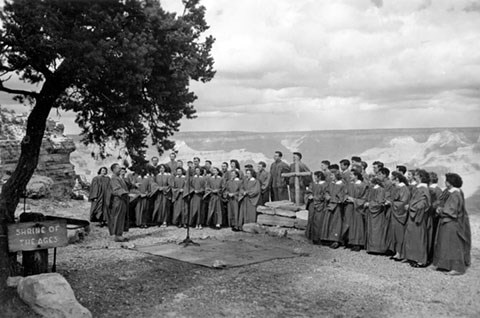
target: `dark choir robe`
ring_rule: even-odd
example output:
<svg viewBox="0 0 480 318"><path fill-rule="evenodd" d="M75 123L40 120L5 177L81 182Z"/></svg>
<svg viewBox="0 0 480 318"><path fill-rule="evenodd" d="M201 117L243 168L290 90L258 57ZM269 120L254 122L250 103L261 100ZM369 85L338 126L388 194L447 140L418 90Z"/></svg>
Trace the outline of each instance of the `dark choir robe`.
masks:
<svg viewBox="0 0 480 318"><path fill-rule="evenodd" d="M413 180L408 186L411 196L412 197L413 197L415 190L416 192L417 185L418 185L416 181Z"/></svg>
<svg viewBox="0 0 480 318"><path fill-rule="evenodd" d="M243 197L240 201L239 220L239 226L249 223L256 223L256 208L260 199L261 187L260 183L256 178L252 178L244 182L244 187L243 189L244 193Z"/></svg>
<svg viewBox="0 0 480 318"><path fill-rule="evenodd" d="M386 253L388 248L387 235L388 224L386 219L385 201L386 192L384 188L378 185L369 188L368 199L368 207L366 213L366 227L367 231L366 236L366 251L372 253Z"/></svg>
<svg viewBox="0 0 480 318"><path fill-rule="evenodd" d="M345 184L349 184L351 179L351 171L349 171L348 169L344 171L341 171L342 179L343 180Z"/></svg>
<svg viewBox="0 0 480 318"><path fill-rule="evenodd" d="M135 183L139 184L137 189L139 193L139 196L136 203L135 208L135 224L138 226L146 226L151 219L151 215L149 215L149 199L153 193L155 189L152 185L153 181L151 176L147 175L143 177L138 176Z"/></svg>
<svg viewBox="0 0 480 318"><path fill-rule="evenodd" d="M111 207L107 214L107 222L109 230L110 235L122 236L124 231L128 231L128 217L129 193L128 188L126 183L123 179L113 174L110 180L111 196Z"/></svg>
<svg viewBox="0 0 480 318"><path fill-rule="evenodd" d="M240 193L243 187L243 182L240 178L236 178L233 180L229 180L226 182L224 196L227 200L228 224L231 227L235 227L235 228L239 227L239 201Z"/></svg>
<svg viewBox="0 0 480 318"><path fill-rule="evenodd" d="M391 180L387 179L382 183L382 187L384 188L385 192L385 200L388 201L392 202L394 199L396 194L397 188L393 183ZM392 205L386 205L385 208L385 215L387 230L386 238L387 248L391 245L392 236L390 227L392 215Z"/></svg>
<svg viewBox="0 0 480 318"><path fill-rule="evenodd" d="M187 202L184 196L185 194L187 184L185 175L180 176L176 175L170 179L170 184L172 195L173 210L172 219L172 224L177 225L186 225L188 218L188 209L187 211L188 206ZM188 192L186 195L188 196Z"/></svg>
<svg viewBox="0 0 480 318"><path fill-rule="evenodd" d="M391 207L391 214L389 230L389 236L390 236L388 249L396 253L400 253L403 244L404 238L405 228L408 216L408 211L404 208L410 200L410 190L405 184L401 183L397 188L394 193L395 195L393 199Z"/></svg>
<svg viewBox="0 0 480 318"><path fill-rule="evenodd" d="M303 176L298 178L299 182L300 190L300 200L299 205L304 204L304 198L306 186L310 184L312 181L312 177L310 176ZM290 195L291 201L295 202L295 177L290 177L289 179L290 191ZM299 162L299 172L310 172L309 168L302 162ZM292 172L296 172L295 169L295 163L291 163L293 164L290 164L290 171Z"/></svg>
<svg viewBox="0 0 480 318"><path fill-rule="evenodd" d="M205 192L206 182L204 177L196 175L190 178L191 186L191 195L192 195L190 203L190 220L189 224L195 226L203 224L205 219L204 215L204 209L202 204L203 198Z"/></svg>
<svg viewBox="0 0 480 318"><path fill-rule="evenodd" d="M426 225L427 214L431 204L430 201L430 196L427 184L418 184L410 198L408 213L408 219L406 225L404 240L404 243L402 247L401 257L405 259L425 265L427 263L428 251L427 246L428 242L427 223Z"/></svg>
<svg viewBox="0 0 480 318"><path fill-rule="evenodd" d="M449 270L454 270L461 273L465 272L467 267L471 265L471 232L468 214L465 208L465 201L463 193L460 189L452 188L443 206L439 207L439 222L435 240L433 258L433 265L440 269Z"/></svg>
<svg viewBox="0 0 480 318"><path fill-rule="evenodd" d="M326 201L325 195L327 192L329 184L325 181L318 182L312 182L308 189L306 191L306 197L310 195L314 198L307 200L308 219L307 226L305 234L307 238L315 243L320 242L322 235L322 227L325 219Z"/></svg>
<svg viewBox="0 0 480 318"><path fill-rule="evenodd" d="M206 182L206 188L205 197L208 197L209 201L208 206L208 210L206 224L208 226L212 224L218 225L218 224L222 225L223 220L222 209L222 195L225 183L223 178L219 176L213 176L208 178Z"/></svg>
<svg viewBox="0 0 480 318"><path fill-rule="evenodd" d="M344 240L350 245L364 246L366 238L365 229L365 214L364 203L366 202L368 193L368 188L366 184L358 180L356 183L349 183L347 186L347 196L353 197L353 202L346 201L344 209L343 236Z"/></svg>
<svg viewBox="0 0 480 318"><path fill-rule="evenodd" d="M160 224L169 223L171 218L170 211L171 190L170 186L172 175L169 173L160 173L156 175L153 186L158 189L156 193L154 204L153 214L152 219L154 223Z"/></svg>
<svg viewBox="0 0 480 318"><path fill-rule="evenodd" d="M264 170L257 172L257 178L260 183L261 189L261 193L258 205L265 205L263 204L270 201L270 186L269 188L270 180L270 173L265 170Z"/></svg>
<svg viewBox="0 0 480 318"><path fill-rule="evenodd" d="M89 198L91 202L90 217L90 222L106 222L110 202L107 200L111 197L110 188L110 178L107 176L102 176L100 175L93 178L90 189Z"/></svg>
<svg viewBox="0 0 480 318"><path fill-rule="evenodd" d="M343 181L339 180L340 181L332 182L330 183L327 191L330 197L327 204L325 215L324 222L321 233L322 240L335 242L342 243L342 228L343 218L342 213L343 203L345 199L346 191L346 186Z"/></svg>
<svg viewBox="0 0 480 318"><path fill-rule="evenodd" d="M435 210L437 205L436 203L440 198L442 194L442 190L437 184L429 185L429 189L431 200L431 206L428 213L427 223L428 243L427 242L428 250L428 258L430 262L433 257L433 247L439 220L439 216L437 214Z"/></svg>
<svg viewBox="0 0 480 318"><path fill-rule="evenodd" d="M272 163L270 169L270 180L271 200L274 201L288 200L289 198L287 183L287 179L281 176L282 173L286 173L290 172L290 169L286 162L279 160Z"/></svg>

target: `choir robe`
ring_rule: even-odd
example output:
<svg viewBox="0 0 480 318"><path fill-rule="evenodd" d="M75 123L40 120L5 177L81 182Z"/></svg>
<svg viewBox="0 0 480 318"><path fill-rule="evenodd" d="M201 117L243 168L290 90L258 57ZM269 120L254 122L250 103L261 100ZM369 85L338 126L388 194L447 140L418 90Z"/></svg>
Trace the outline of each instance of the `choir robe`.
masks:
<svg viewBox="0 0 480 318"><path fill-rule="evenodd" d="M386 212L384 203L386 194L384 188L378 185L369 188L368 199L368 207L366 213L366 227L367 231L366 236L366 251L370 253L386 253L388 248L387 243L387 233L388 225L385 213Z"/></svg>
<svg viewBox="0 0 480 318"><path fill-rule="evenodd" d="M437 206L436 202L437 202L442 194L442 190L438 185L434 184L429 186L429 191L431 199L432 204L429 210L427 222L428 244L427 242L428 250L428 260L431 261L433 257L433 250L437 227L438 227L439 217L436 212L435 206Z"/></svg>
<svg viewBox="0 0 480 318"><path fill-rule="evenodd" d="M244 182L243 192L243 196L240 200L239 221L238 220L239 226L248 223L256 223L256 208L258 204L260 198L261 188L260 182L254 178L250 178L248 181Z"/></svg>
<svg viewBox="0 0 480 318"><path fill-rule="evenodd" d="M172 198L171 198L173 205L172 224L177 225L186 225L188 218L188 206L187 202L184 197L184 193L186 189L187 183L185 175L180 176L176 175L170 179L170 185L172 194ZM188 192L186 195L188 196Z"/></svg>
<svg viewBox="0 0 480 318"><path fill-rule="evenodd" d="M290 168L286 163L281 160L277 160L271 164L270 171L270 182L271 200L274 201L288 200L289 198L287 183L286 178L282 177L281 174L290 172Z"/></svg>
<svg viewBox="0 0 480 318"><path fill-rule="evenodd" d="M424 184L419 184L414 191L409 202L408 216L402 248L401 257L405 259L425 265L427 262L428 252L427 245L428 241L427 224L426 225L427 214L431 204L429 191L427 186Z"/></svg>
<svg viewBox="0 0 480 318"><path fill-rule="evenodd" d="M228 224L231 227L235 227L235 228L239 227L239 201L240 193L243 188L243 182L240 178L236 178L233 180L229 180L226 182L224 196L227 200Z"/></svg>
<svg viewBox="0 0 480 318"><path fill-rule="evenodd" d="M171 217L170 213L171 209L170 204L171 194L171 190L170 186L172 175L168 173L160 173L156 175L154 182L153 187L158 188L155 198L153 214L152 218L154 223L161 224L170 222Z"/></svg>
<svg viewBox="0 0 480 318"><path fill-rule="evenodd" d="M400 253L404 240L405 228L408 216L408 211L404 208L410 200L410 191L408 187L402 183L402 184L398 186L395 192L394 191L395 196L392 201L391 210L391 214L389 230L389 236L390 236L388 249L396 253Z"/></svg>
<svg viewBox="0 0 480 318"><path fill-rule="evenodd" d="M323 223L324 223L326 208L326 200L325 195L327 192L329 184L325 181L317 182L312 182L308 189L306 191L306 198L311 194L313 198L307 201L306 209L308 210L308 216L307 227L305 233L306 237L311 240L315 243L317 243L321 240Z"/></svg>
<svg viewBox="0 0 480 318"><path fill-rule="evenodd" d="M145 177L138 176L135 183L138 184L139 198L138 196L137 202L135 206L135 224L138 226L145 226L151 219L151 215L149 215L149 199L154 192L155 188L156 187L152 187L153 180L151 176L143 176Z"/></svg>
<svg viewBox="0 0 480 318"><path fill-rule="evenodd" d="M386 240L387 248L389 248L392 244L392 235L390 227L392 215L392 205L386 205L385 208L385 216L387 229L386 230ZM385 190L385 198L386 202L387 200L391 202L394 200L396 194L397 188L393 183L391 180L387 179L382 183L382 186Z"/></svg>
<svg viewBox="0 0 480 318"><path fill-rule="evenodd" d="M110 178L107 176L102 176L100 175L93 178L90 189L89 196L89 200L91 201L90 218L90 222L106 222L110 202L107 200L111 197L110 188Z"/></svg>
<svg viewBox="0 0 480 318"><path fill-rule="evenodd" d="M270 201L270 186L269 188L270 180L270 173L265 170L262 170L257 173L257 179L259 180L261 188L261 193L258 205L264 205L265 203Z"/></svg>
<svg viewBox="0 0 480 318"><path fill-rule="evenodd" d="M343 205L345 199L346 191L346 186L341 180L334 183L330 183L327 191L330 197L328 201L326 209L324 222L321 233L321 239L323 240L342 243L342 241Z"/></svg>
<svg viewBox="0 0 480 318"><path fill-rule="evenodd" d="M461 273L465 272L467 267L471 265L471 232L468 214L465 208L465 201L463 192L458 189L452 188L449 195L444 204L444 206L439 208L439 222L435 240L433 258L433 265L440 269L449 270L454 270Z"/></svg>
<svg viewBox="0 0 480 318"><path fill-rule="evenodd" d="M353 198L353 202L346 201L344 209L343 236L346 241L351 245L364 246L366 238L365 231L365 214L364 203L366 202L368 193L368 187L364 182L358 181L355 183L349 183L347 186L347 195Z"/></svg>
<svg viewBox="0 0 480 318"><path fill-rule="evenodd" d="M347 168L347 170L341 171L342 179L343 180L345 184L349 184L351 179L351 170L350 172Z"/></svg>
<svg viewBox="0 0 480 318"><path fill-rule="evenodd" d="M189 225L199 225L203 224L204 220L204 209L202 204L203 198L205 192L206 182L204 177L195 175L190 179L191 187L191 195L192 195L190 203L190 218Z"/></svg>
<svg viewBox="0 0 480 318"><path fill-rule="evenodd" d="M113 174L110 180L111 201L110 208L107 214L107 222L109 230L110 235L122 236L124 231L128 231L128 217L129 193L128 188L126 183L123 179Z"/></svg>
<svg viewBox="0 0 480 318"><path fill-rule="evenodd" d="M300 200L299 204L301 205L305 203L304 200L305 190L307 185L309 185L312 181L312 177L310 176L301 176L303 177L298 177L299 182L300 194ZM295 201L295 189L296 191L295 182L295 177L291 177L289 178L290 192L290 197L293 202ZM299 162L299 170L298 172L310 172L310 170L303 162ZM295 163L291 163L293 164L290 164L290 171L292 172L296 172L295 167Z"/></svg>
<svg viewBox="0 0 480 318"><path fill-rule="evenodd" d="M222 209L222 195L224 188L225 183L223 178L219 176L213 176L208 178L206 182L206 188L205 197L208 197L209 201L208 206L208 211L206 223L207 226L213 224L217 225L218 224L222 225L223 220Z"/></svg>

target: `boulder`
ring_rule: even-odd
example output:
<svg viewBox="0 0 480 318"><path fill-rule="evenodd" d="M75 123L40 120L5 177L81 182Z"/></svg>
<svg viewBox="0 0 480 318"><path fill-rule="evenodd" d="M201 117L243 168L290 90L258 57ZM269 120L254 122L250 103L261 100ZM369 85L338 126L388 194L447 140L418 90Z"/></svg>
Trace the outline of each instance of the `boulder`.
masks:
<svg viewBox="0 0 480 318"><path fill-rule="evenodd" d="M30 180L27 185L26 189L27 197L35 199L41 198L49 196L51 192L51 188L54 183L52 179L48 177L36 175L34 175Z"/></svg>
<svg viewBox="0 0 480 318"><path fill-rule="evenodd" d="M297 212L296 213L296 217L297 219L308 220L308 216L309 212L308 210L301 210Z"/></svg>
<svg viewBox="0 0 480 318"><path fill-rule="evenodd" d="M242 226L242 229L244 232L256 234L265 234L266 230L264 227L257 223L247 223Z"/></svg>
<svg viewBox="0 0 480 318"><path fill-rule="evenodd" d="M274 216L270 215L268 215L260 214L257 218L257 223L264 225L275 226L288 227L293 228L295 219L291 218L288 218L275 215Z"/></svg>
<svg viewBox="0 0 480 318"><path fill-rule="evenodd" d="M275 208L275 215L281 216L283 217L294 218L296 217L296 213L292 211L283 209L284 208Z"/></svg>
<svg viewBox="0 0 480 318"><path fill-rule="evenodd" d="M32 308L35 312L43 317L54 318L92 318L90 311L77 302L72 289L64 277L57 273L48 273L26 277L19 282L17 289L18 293L22 300Z"/></svg>
<svg viewBox="0 0 480 318"><path fill-rule="evenodd" d="M286 237L288 233L287 229L280 227L268 227L266 230L266 234L270 236L277 237Z"/></svg>
<svg viewBox="0 0 480 318"><path fill-rule="evenodd" d="M258 206L256 210L259 213L263 214L274 215L275 213L274 208L263 206Z"/></svg>
<svg viewBox="0 0 480 318"><path fill-rule="evenodd" d="M295 219L294 227L298 229L305 230L307 227L307 222L309 221L306 221L308 220L298 219L299 218Z"/></svg>
<svg viewBox="0 0 480 318"><path fill-rule="evenodd" d="M71 229L73 230L67 229L67 233L68 243L70 244L74 244L80 242L84 240L86 235L87 235L85 229L83 228L80 228L76 229Z"/></svg>
<svg viewBox="0 0 480 318"><path fill-rule="evenodd" d="M282 201L275 201L267 202L266 201L265 206L269 207L278 208L276 207L289 206L295 206L295 203L292 202L288 200L284 200Z"/></svg>

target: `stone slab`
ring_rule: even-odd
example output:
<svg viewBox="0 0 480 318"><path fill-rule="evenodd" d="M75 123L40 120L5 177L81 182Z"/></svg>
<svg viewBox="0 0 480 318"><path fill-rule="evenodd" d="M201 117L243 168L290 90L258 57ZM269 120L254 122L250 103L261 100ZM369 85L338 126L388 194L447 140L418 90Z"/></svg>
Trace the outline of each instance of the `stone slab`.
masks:
<svg viewBox="0 0 480 318"><path fill-rule="evenodd" d="M284 208L275 208L274 210L276 215L289 218L296 218L296 213L292 211L283 209Z"/></svg>
<svg viewBox="0 0 480 318"><path fill-rule="evenodd" d="M264 225L286 227L293 228L295 223L295 219L291 218L288 218L275 215L274 216L270 215L259 214L257 218L257 223Z"/></svg>
<svg viewBox="0 0 480 318"><path fill-rule="evenodd" d="M297 219L308 220L308 212L309 214L308 210L301 210L297 212L296 213L296 217Z"/></svg>
<svg viewBox="0 0 480 318"><path fill-rule="evenodd" d="M296 205L292 202L288 200L284 200L282 201L277 201L267 202L266 201L265 206L270 207L277 208L275 207L288 206L294 206Z"/></svg>
<svg viewBox="0 0 480 318"><path fill-rule="evenodd" d="M271 215L275 215L275 212L274 208L263 206L258 206L256 210L258 213Z"/></svg>
<svg viewBox="0 0 480 318"><path fill-rule="evenodd" d="M307 222L309 221L300 219L295 219L294 226L294 227L298 229L305 230L307 227Z"/></svg>

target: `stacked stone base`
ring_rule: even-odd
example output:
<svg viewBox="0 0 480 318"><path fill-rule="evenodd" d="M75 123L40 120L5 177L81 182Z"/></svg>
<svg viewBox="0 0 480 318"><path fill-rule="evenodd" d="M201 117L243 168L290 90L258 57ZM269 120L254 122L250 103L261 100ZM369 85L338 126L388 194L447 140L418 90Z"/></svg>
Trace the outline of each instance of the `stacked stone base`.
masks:
<svg viewBox="0 0 480 318"><path fill-rule="evenodd" d="M289 201L277 201L273 202L268 202L263 206L258 206L257 209L258 214L257 217L257 224L265 226L273 226L285 228L293 228L301 230L305 230L307 225L308 215L308 211L302 206L298 206Z"/></svg>

